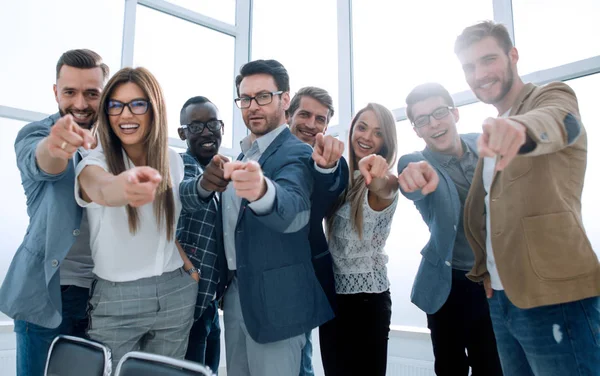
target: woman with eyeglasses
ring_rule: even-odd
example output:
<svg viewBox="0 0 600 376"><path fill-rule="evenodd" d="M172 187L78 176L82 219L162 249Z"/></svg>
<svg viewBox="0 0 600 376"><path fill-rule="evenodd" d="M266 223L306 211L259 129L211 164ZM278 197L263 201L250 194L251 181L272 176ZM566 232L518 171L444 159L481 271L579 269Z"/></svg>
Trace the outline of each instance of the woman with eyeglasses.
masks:
<svg viewBox="0 0 600 376"><path fill-rule="evenodd" d="M385 243L390 231L398 197L398 179L390 170L395 161L397 143L394 116L386 107L375 103L370 103L356 114L352 122L349 135L349 165L351 173L348 188L341 196L327 220L328 242L334 265L334 274L338 308L335 318L320 327L320 338L323 363L326 375L357 375L384 376L386 372L388 338L391 318L391 300L386 266L388 258L384 250Z"/></svg>
<svg viewBox="0 0 600 376"><path fill-rule="evenodd" d="M124 68L115 74L106 85L100 101L99 121L97 127L102 148L93 151L78 165L75 192L78 203L87 209L90 227L90 243L96 278L91 291L89 337L111 347L113 366L129 351L138 350L183 359L192 322L197 290L197 273L192 277L185 270L192 269L192 265L175 242L176 225L181 209L178 187L184 175L183 161L179 155L168 147L168 130L165 104L161 88L153 75L144 68Z"/></svg>

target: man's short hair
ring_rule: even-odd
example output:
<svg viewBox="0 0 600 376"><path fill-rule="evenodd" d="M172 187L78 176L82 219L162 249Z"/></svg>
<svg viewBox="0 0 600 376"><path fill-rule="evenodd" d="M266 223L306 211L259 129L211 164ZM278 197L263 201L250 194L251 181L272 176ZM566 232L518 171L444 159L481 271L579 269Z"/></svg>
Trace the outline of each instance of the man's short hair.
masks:
<svg viewBox="0 0 600 376"><path fill-rule="evenodd" d="M417 103L433 97L442 97L446 104L451 107L455 107L454 102L450 94L441 84L437 83L426 83L417 86L409 93L406 99L407 108L406 109L406 113L408 118L412 123L414 120L412 110L415 104Z"/></svg>
<svg viewBox="0 0 600 376"><path fill-rule="evenodd" d="M267 74L273 77L277 87L278 91L288 92L290 91L289 76L287 71L283 65L276 60L270 59L272 60L257 60L246 63L240 68L240 72L236 79L236 85L238 96L240 95L239 90L241 82L245 77L258 74Z"/></svg>
<svg viewBox="0 0 600 376"><path fill-rule="evenodd" d="M309 97L315 100L324 106L328 108L327 125L334 114L334 109L333 102L332 98L326 90L316 87L309 86L302 88L295 94L290 103L289 109L287 111L290 117L298 110L302 97Z"/></svg>
<svg viewBox="0 0 600 376"><path fill-rule="evenodd" d="M454 49L456 55L466 48L477 42L478 42L487 37L493 37L502 48L506 54L513 48L513 43L506 27L502 24L487 20L465 28L461 34L456 38Z"/></svg>
<svg viewBox="0 0 600 376"><path fill-rule="evenodd" d="M109 68L103 61L101 56L95 52L88 49L73 49L75 50L70 50L62 54L57 63L56 68L56 79L59 79L61 68L65 65L76 68L83 69L101 68L104 80L107 80L110 72Z"/></svg>

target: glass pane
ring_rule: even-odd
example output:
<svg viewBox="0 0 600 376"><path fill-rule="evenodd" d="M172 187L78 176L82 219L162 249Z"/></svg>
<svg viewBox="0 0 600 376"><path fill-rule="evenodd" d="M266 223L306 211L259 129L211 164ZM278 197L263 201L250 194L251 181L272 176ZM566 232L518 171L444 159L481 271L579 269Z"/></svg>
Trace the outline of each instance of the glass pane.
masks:
<svg viewBox="0 0 600 376"><path fill-rule="evenodd" d="M338 83L337 16L336 1L309 0L298 2L294 2L275 0L253 0L253 9L252 49L251 53L252 60L261 59L275 59L282 63L288 71L290 77L291 95L304 86L316 86L327 90L332 97L336 112L330 122L330 126L338 124L337 110L338 106ZM272 20L282 20L286 22L280 26Z"/></svg>
<svg viewBox="0 0 600 376"><path fill-rule="evenodd" d="M234 38L212 30L142 6L138 6L136 23L134 65L147 67L157 78L162 87L166 99L170 137L178 138L177 129L180 125L179 116L182 105L191 97L200 95L209 98L220 110L220 114L225 124L222 146L230 148L232 144L232 124L234 89Z"/></svg>
<svg viewBox="0 0 600 376"><path fill-rule="evenodd" d="M600 221L597 219L600 212L600 198L597 193L600 191L600 176L596 175L600 168L600 130L595 124L596 119L595 114L597 107L597 91L600 84L600 74L580 78L573 80L567 82L573 89L577 95L582 122L586 128L588 139L588 148L587 169L583 191L582 202L582 209L583 221L586 232L590 239L591 245L596 252L600 257Z"/></svg>
<svg viewBox="0 0 600 376"><path fill-rule="evenodd" d="M388 274L391 285L390 289L393 301L392 320L392 325L400 325L427 328L426 316L420 309L409 302L413 283L421 260L420 252L428 241L430 234L426 224L412 202L404 197L400 197L393 221L393 228L387 240L386 251L389 255ZM460 133L481 132L481 125L484 119L497 114L493 106L478 103L459 107L460 120L457 125ZM408 120L397 122L398 152L398 157L425 148L425 142L417 136ZM393 173L397 173L396 166Z"/></svg>
<svg viewBox="0 0 600 376"><path fill-rule="evenodd" d="M16 1L4 2L0 9L0 50L2 54L0 61L0 79L2 90L0 90L0 104L49 114L56 112L58 107L54 98L52 86L55 82L57 62L62 53L74 48L88 48L100 54L113 73L120 68L124 7L124 0L99 1L87 0L60 0L50 1L22 0Z"/></svg>
<svg viewBox="0 0 600 376"><path fill-rule="evenodd" d="M519 51L520 58L518 66L520 74L526 74L598 55L600 55L600 43L598 39L600 32L600 23L596 21L600 16L600 1L596 0L512 0L512 4L514 16L515 44Z"/></svg>
<svg viewBox="0 0 600 376"><path fill-rule="evenodd" d="M425 82L438 82L446 87L451 93L468 89L461 67L453 51L455 39L464 28L480 20L493 18L492 1L472 0L445 1L445 0L417 1L353 0L352 5L352 16L354 64L354 88L355 108L361 108L369 102L376 102L393 109L405 106L405 98L412 88ZM391 42L386 44L378 43L383 40Z"/></svg>
<svg viewBox="0 0 600 376"><path fill-rule="evenodd" d="M21 182L20 174L16 164L16 160L14 144L18 131L27 123L23 122L4 118L0 118L0 162L0 174L3 178L3 193L0 197L0 207L2 207L3 213L10 213L10 215L0 215L0 221L2 252L0 252L0 285L4 279L13 256L18 248L21 244L29 222L26 206L26 200ZM0 321L8 318L0 313Z"/></svg>
<svg viewBox="0 0 600 376"><path fill-rule="evenodd" d="M166 0L169 2L215 19L232 24L235 24L236 8L236 0Z"/></svg>

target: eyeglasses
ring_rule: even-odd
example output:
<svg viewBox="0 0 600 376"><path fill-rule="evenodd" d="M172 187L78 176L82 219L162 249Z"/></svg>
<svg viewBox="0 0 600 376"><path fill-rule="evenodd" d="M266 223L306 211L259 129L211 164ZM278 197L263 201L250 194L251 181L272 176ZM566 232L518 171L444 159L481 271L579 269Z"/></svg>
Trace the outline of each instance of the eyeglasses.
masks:
<svg viewBox="0 0 600 376"><path fill-rule="evenodd" d="M246 109L250 107L253 99L259 106L263 106L267 105L271 103L274 95L279 95L283 93L283 91L277 91L275 92L271 92L261 93L253 97L249 97L247 96L234 99L235 102L238 108L242 109Z"/></svg>
<svg viewBox="0 0 600 376"><path fill-rule="evenodd" d="M455 107L446 106L442 106L444 107L439 107L429 114L422 115L418 117L412 122L413 126L417 128L421 128L430 124L430 116L433 116L435 119L440 120L447 116L452 108L453 109Z"/></svg>
<svg viewBox="0 0 600 376"><path fill-rule="evenodd" d="M147 100L140 99L136 99L126 103L115 100L109 100L106 107L106 111L109 116L116 116L121 115L125 107L128 107L131 113L137 115L141 115L145 114L148 110L150 106Z"/></svg>
<svg viewBox="0 0 600 376"><path fill-rule="evenodd" d="M206 122L195 121L190 123L191 124L183 125L182 126L183 129L187 129L190 133L194 134L198 134L202 133L206 126L211 132L216 133L220 132L224 124L222 120L210 120Z"/></svg>

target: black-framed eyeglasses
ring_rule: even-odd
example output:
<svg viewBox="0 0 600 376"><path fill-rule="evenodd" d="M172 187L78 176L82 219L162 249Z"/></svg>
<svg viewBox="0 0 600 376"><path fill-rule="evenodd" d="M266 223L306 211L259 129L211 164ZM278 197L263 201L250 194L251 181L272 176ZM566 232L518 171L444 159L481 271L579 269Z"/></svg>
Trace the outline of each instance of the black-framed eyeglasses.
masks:
<svg viewBox="0 0 600 376"><path fill-rule="evenodd" d="M206 122L194 121L189 124L182 125L182 129L187 129L190 133L194 134L198 134L202 133L206 126L211 132L216 133L220 132L224 125L223 121L214 119Z"/></svg>
<svg viewBox="0 0 600 376"><path fill-rule="evenodd" d="M144 99L135 99L127 103L125 103L115 100L108 100L106 107L106 113L110 116L116 116L121 115L125 107L127 106L132 114L138 115L142 115L146 113L150 106L148 101Z"/></svg>
<svg viewBox="0 0 600 376"><path fill-rule="evenodd" d="M246 109L250 107L253 99L259 106L263 106L267 105L271 103L274 95L281 95L284 91L278 91L274 92L268 92L260 93L253 97L246 96L233 99L238 108L242 109Z"/></svg>
<svg viewBox="0 0 600 376"><path fill-rule="evenodd" d="M432 115L435 119L440 120L447 116L454 107L447 106L443 106L437 108L429 114L422 115L415 118L413 122L412 121L413 126L417 128L421 128L430 124L430 118Z"/></svg>

